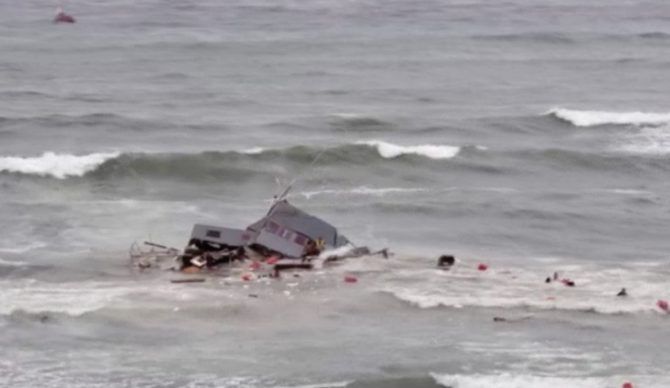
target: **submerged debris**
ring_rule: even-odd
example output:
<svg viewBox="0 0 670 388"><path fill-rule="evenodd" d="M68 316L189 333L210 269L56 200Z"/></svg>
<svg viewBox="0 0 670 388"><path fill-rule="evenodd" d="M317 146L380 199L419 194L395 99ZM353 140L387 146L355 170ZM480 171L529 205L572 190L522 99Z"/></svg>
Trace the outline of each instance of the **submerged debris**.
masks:
<svg viewBox="0 0 670 388"><path fill-rule="evenodd" d="M174 279L169 282L174 283L178 283L176 284L183 283L200 283L205 282L206 279L202 278L187 278L185 279Z"/></svg>

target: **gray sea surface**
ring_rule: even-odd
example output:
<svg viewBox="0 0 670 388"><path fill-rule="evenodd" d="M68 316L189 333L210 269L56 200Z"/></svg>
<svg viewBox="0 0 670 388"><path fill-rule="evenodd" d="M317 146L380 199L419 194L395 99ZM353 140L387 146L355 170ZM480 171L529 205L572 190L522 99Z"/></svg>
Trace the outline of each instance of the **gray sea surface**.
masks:
<svg viewBox="0 0 670 388"><path fill-rule="evenodd" d="M659 0L421 0L69 0L62 2L0 0L0 387L435 387L472 388L619 387L626 381L637 387L670 387L669 318L656 301L670 299L670 182L670 2ZM333 223L355 244L389 248L396 254L387 260L371 257L276 280L240 281L244 266L213 275L200 284L170 284L179 274L161 271L138 271L127 260L130 244L149 239L180 248L185 245L194 222L243 227L264 215L274 195L295 178L290 202ZM434 268L438 255L455 254L458 262L450 272ZM78 20L74 25L51 23L58 4ZM544 280L555 272L576 283L575 288ZM629 291L626 299L614 296L624 286ZM356 284L342 281L353 274Z"/></svg>

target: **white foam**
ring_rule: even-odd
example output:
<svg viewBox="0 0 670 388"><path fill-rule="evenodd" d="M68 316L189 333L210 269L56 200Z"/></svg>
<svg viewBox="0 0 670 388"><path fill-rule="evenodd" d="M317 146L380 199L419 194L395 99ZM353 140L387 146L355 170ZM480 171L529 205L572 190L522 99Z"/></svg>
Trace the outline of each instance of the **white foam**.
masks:
<svg viewBox="0 0 670 388"><path fill-rule="evenodd" d="M273 388L342 388L346 387L352 383L352 381L339 381L341 382L319 383L302 385L292 386L277 386Z"/></svg>
<svg viewBox="0 0 670 388"><path fill-rule="evenodd" d="M391 194L415 193L428 191L428 189L422 188L404 188L398 187L376 188L372 188L364 186L348 189L334 189L311 191L298 193L308 199L309 199L315 196L332 195L336 196L345 195L377 196L380 197Z"/></svg>
<svg viewBox="0 0 670 388"><path fill-rule="evenodd" d="M95 153L84 155L60 154L52 152L45 152L41 156L33 157L8 156L0 157L0 172L10 172L28 174L43 176L51 176L59 179L63 179L69 176L81 176L93 170L106 161L119 156L119 152L99 153Z"/></svg>
<svg viewBox="0 0 670 388"><path fill-rule="evenodd" d="M670 125L664 125L655 127L642 127L639 131L622 137L618 142L617 150L634 154L653 155L664 155L670 153Z"/></svg>
<svg viewBox="0 0 670 388"><path fill-rule="evenodd" d="M398 145L378 140L369 140L365 141L359 141L354 144L364 145L376 148L377 152L384 158L390 159L405 155L410 155L410 154L423 156L432 159L449 159L455 157L460 151L461 147L446 145L420 145L406 146Z"/></svg>
<svg viewBox="0 0 670 388"><path fill-rule="evenodd" d="M631 381L634 386L642 386L650 388L656 388L667 387L670 380L664 376L619 376L597 377L571 376L560 377L556 376L542 376L526 374L513 374L509 373L461 375L455 374L442 374L430 373L434 380L442 386L456 388L554 388L559 387L582 388L603 388L620 387L624 382Z"/></svg>
<svg viewBox="0 0 670 388"><path fill-rule="evenodd" d="M7 315L20 311L31 313L40 313L44 312L61 313L76 316L106 308L134 309L142 306L154 308L173 309L176 304L186 302L193 307L199 301L224 300L227 296L227 290L213 289L202 287L191 287L187 289L158 280L138 283L130 281L124 282L106 282L96 281L57 283L43 282L32 279L21 279L0 281L0 314Z"/></svg>
<svg viewBox="0 0 670 388"><path fill-rule="evenodd" d="M241 151L242 154L253 155L255 155L263 153L265 150L264 148L260 147L254 147L244 150Z"/></svg>
<svg viewBox="0 0 670 388"><path fill-rule="evenodd" d="M319 259L325 259L329 257L336 256L343 256L351 252L354 247L351 245L346 245L344 246L324 251L319 255Z"/></svg>
<svg viewBox="0 0 670 388"><path fill-rule="evenodd" d="M440 307L529 308L543 310L593 311L604 314L635 313L657 313L656 299L668 299L666 274L641 268L617 268L611 269L593 268L577 265L553 265L543 268L500 268L494 264L485 272L476 271L477 262L467 263L460 262L448 272L435 269L404 269L385 275L384 280L377 288L417 307L425 309ZM576 282L576 287L567 287L560 282L544 283L544 279L554 271L558 271L560 275ZM627 288L629 297L619 298L614 295L623 287Z"/></svg>
<svg viewBox="0 0 670 388"><path fill-rule="evenodd" d="M0 295L0 314L10 314L16 311L24 311L30 313L53 312L64 313L75 316L100 309L116 298L127 292L119 287L92 287L89 283L73 284L48 284L27 280L23 282L6 282L2 285L3 291Z"/></svg>
<svg viewBox="0 0 670 388"><path fill-rule="evenodd" d="M578 127L589 127L609 124L622 125L657 125L670 123L670 113L651 113L635 111L631 112L615 112L603 111L575 110L560 108L553 108L547 114L551 115L568 122Z"/></svg>

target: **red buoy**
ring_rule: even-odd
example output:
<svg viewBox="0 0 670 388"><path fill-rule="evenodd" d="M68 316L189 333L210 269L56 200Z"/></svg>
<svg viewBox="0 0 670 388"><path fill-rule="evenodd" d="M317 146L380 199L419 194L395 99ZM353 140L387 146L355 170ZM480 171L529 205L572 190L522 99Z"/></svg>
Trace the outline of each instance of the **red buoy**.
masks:
<svg viewBox="0 0 670 388"><path fill-rule="evenodd" d="M625 382L622 386L622 388L633 388L633 387L632 383L628 382Z"/></svg>
<svg viewBox="0 0 670 388"><path fill-rule="evenodd" d="M344 281L347 283L355 283L357 282L357 278L356 277L351 275L348 275L344 277Z"/></svg>
<svg viewBox="0 0 670 388"><path fill-rule="evenodd" d="M244 281L248 281L252 280L252 278L251 274L243 274L241 277L242 280Z"/></svg>
<svg viewBox="0 0 670 388"><path fill-rule="evenodd" d="M480 271L485 271L489 268L488 267L486 264L480 263L477 268Z"/></svg>
<svg viewBox="0 0 670 388"><path fill-rule="evenodd" d="M662 310L666 312L670 311L669 310L669 306L668 301L659 299L656 304Z"/></svg>

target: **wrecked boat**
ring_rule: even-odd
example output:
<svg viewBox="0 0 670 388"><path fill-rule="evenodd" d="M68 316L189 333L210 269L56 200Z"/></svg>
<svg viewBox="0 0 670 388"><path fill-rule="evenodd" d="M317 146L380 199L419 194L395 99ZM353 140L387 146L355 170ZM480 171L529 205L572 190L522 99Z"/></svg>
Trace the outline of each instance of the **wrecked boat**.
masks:
<svg viewBox="0 0 670 388"><path fill-rule="evenodd" d="M170 259L173 263L172 269L188 273L195 273L208 269L214 269L226 264L252 260L252 269L258 269L262 266L272 266L271 276L278 276L280 270L289 269L312 269L314 259L321 258L323 263L337 261L342 259L377 254L388 257L387 249L372 253L367 247L356 247L332 225L292 205L284 198L276 199L265 216L243 229L201 224L194 225L187 245L183 252L154 243L146 243L151 249L143 250L136 245L131 251L131 258L139 268L163 267L160 263Z"/></svg>

